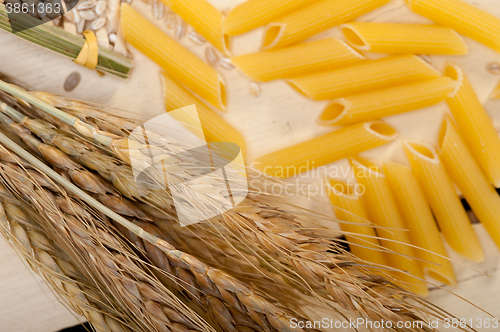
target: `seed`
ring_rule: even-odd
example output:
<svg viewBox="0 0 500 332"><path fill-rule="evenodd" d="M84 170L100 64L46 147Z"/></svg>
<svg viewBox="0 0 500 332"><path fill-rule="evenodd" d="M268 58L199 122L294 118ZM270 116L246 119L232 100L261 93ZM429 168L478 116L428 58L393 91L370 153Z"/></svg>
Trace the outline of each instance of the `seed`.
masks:
<svg viewBox="0 0 500 332"><path fill-rule="evenodd" d="M64 20L65 22L76 23L75 21L74 12L77 10L71 10L71 11L63 15Z"/></svg>
<svg viewBox="0 0 500 332"><path fill-rule="evenodd" d="M85 1L81 3L77 6L78 11L79 10L87 10L92 8L96 5L93 2L89 1Z"/></svg>
<svg viewBox="0 0 500 332"><path fill-rule="evenodd" d="M207 47L205 50L205 56L208 63L213 67L217 67L219 58L218 57L218 56L213 48L214 47Z"/></svg>
<svg viewBox="0 0 500 332"><path fill-rule="evenodd" d="M235 67L232 63L230 59L231 58L225 57L221 57L218 62L218 63L222 68L227 70L231 70L235 69Z"/></svg>
<svg viewBox="0 0 500 332"><path fill-rule="evenodd" d="M115 33L111 33L109 36L109 41L114 44L115 43L117 39L117 35Z"/></svg>
<svg viewBox="0 0 500 332"><path fill-rule="evenodd" d="M165 20L165 25L170 29L176 29L179 19L176 13L175 13L171 11L167 12Z"/></svg>
<svg viewBox="0 0 500 332"><path fill-rule="evenodd" d="M152 8L153 8L153 15L155 19L163 19L165 10L165 8L161 0L154 0Z"/></svg>
<svg viewBox="0 0 500 332"><path fill-rule="evenodd" d="M82 21L82 18L79 11L75 9L70 12L73 12L74 23L77 24Z"/></svg>
<svg viewBox="0 0 500 332"><path fill-rule="evenodd" d="M84 30L85 26L85 20L81 19L77 24L77 32L78 34L82 34Z"/></svg>
<svg viewBox="0 0 500 332"><path fill-rule="evenodd" d="M56 26L60 26L61 21L61 17L57 17L59 18L55 18L53 21L54 25Z"/></svg>
<svg viewBox="0 0 500 332"><path fill-rule="evenodd" d="M97 14L92 10L85 10L80 12L80 16L81 16L83 20L90 21L92 21L98 18Z"/></svg>
<svg viewBox="0 0 500 332"><path fill-rule="evenodd" d="M254 97L259 97L261 94L261 90L260 86L257 82L253 81L252 80L249 84L249 94Z"/></svg>
<svg viewBox="0 0 500 332"><path fill-rule="evenodd" d="M197 44L201 45L205 44L207 40L200 34L197 31L193 30L189 33L188 37L191 41Z"/></svg>
<svg viewBox="0 0 500 332"><path fill-rule="evenodd" d="M100 16L105 13L107 6L107 2L103 0L98 0L96 4L95 9L96 14Z"/></svg>
<svg viewBox="0 0 500 332"><path fill-rule="evenodd" d="M419 55L419 57L427 63L430 64L432 63L432 60L430 56L426 55Z"/></svg>
<svg viewBox="0 0 500 332"><path fill-rule="evenodd" d="M91 29L95 30L99 30L100 29L104 26L106 22L106 18L104 17L100 18L99 18L93 21L91 25Z"/></svg>
<svg viewBox="0 0 500 332"><path fill-rule="evenodd" d="M494 63L488 63L486 67L489 73L496 75L500 75L500 63L492 62Z"/></svg>
<svg viewBox="0 0 500 332"><path fill-rule="evenodd" d="M183 39L186 35L187 31L187 23L183 20L181 20L181 22L179 26L177 27L176 34L176 38L179 40Z"/></svg>
<svg viewBox="0 0 500 332"><path fill-rule="evenodd" d="M71 91L76 88L76 87L79 83L81 79L81 75L77 72L72 72L67 78L64 83L64 90L67 91Z"/></svg>

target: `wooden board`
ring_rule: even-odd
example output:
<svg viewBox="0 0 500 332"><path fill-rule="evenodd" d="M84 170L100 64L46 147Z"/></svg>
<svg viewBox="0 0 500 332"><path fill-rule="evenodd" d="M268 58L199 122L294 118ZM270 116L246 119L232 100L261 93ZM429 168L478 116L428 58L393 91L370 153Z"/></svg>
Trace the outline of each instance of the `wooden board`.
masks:
<svg viewBox="0 0 500 332"><path fill-rule="evenodd" d="M136 113L140 118L148 119L164 112L159 79L159 68L136 50L131 50L136 65L130 81L123 81L110 76L101 76L68 60L4 32L0 30L0 72L13 76L27 83L33 88L118 107ZM221 69L229 89L229 113L224 117L241 131L249 142L250 158L276 150L332 130L328 128L316 126L315 121L325 103L311 101L297 94L282 81L270 82L261 85L262 95L256 99L248 93L249 79L236 70L228 71ZM73 325L76 321L72 314L59 304L44 284L27 269L7 244L0 240L0 332L22 332L27 331L44 332L55 331L63 327ZM470 267L454 264L460 286L450 290L500 318L500 254L482 226L474 225L483 244L487 259L482 264L472 264L463 260L452 253L451 258ZM466 42L472 48L469 55L452 58L464 67L481 100L495 120L500 120L500 105L487 100L487 96L500 78L487 72L484 66L490 62L499 60L499 55L466 37ZM397 127L403 136L434 141L442 115L446 110L444 103L433 107L387 118L388 122ZM486 314L445 290L434 289L428 299L459 317L468 319L487 318ZM363 21L424 23L429 21L410 12L404 5L402 0L393 0L391 3L361 18ZM258 50L261 28L235 39L236 55ZM385 159L402 160L403 155L399 145L395 143L369 152L365 155ZM62 89L65 79L72 71L77 71L83 76L80 85L69 94ZM475 5L500 17L500 5L497 0L467 0ZM244 0L212 0L219 10L226 10ZM181 43L202 58L205 46L196 46L185 38ZM133 6L153 21L149 6L136 0ZM432 65L440 69L447 57L432 57ZM314 37L313 39L339 35L335 28ZM168 33L172 34L162 22L154 21ZM480 332L495 330L491 328L477 328ZM345 163L341 162L337 166L346 167Z"/></svg>

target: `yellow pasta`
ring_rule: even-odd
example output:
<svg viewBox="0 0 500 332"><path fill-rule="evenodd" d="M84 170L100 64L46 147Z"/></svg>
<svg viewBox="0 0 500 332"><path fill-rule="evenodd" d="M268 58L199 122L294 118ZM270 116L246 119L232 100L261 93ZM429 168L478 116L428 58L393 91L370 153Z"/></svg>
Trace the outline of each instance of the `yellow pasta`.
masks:
<svg viewBox="0 0 500 332"><path fill-rule="evenodd" d="M398 272L394 273L396 277L404 283L406 288L410 289L416 293L424 296L428 294L428 290L424 278L423 272L416 259L410 257L416 257L409 238L408 232L398 211L396 203L392 194L387 180L384 174L380 172L378 167L365 159L358 157L351 159L354 173L360 185L364 187L365 191L363 197L367 207L370 220L376 225L380 227L376 230L380 237L380 241L384 247L394 252L386 255L389 266L399 270L409 272L412 276Z"/></svg>
<svg viewBox="0 0 500 332"><path fill-rule="evenodd" d="M224 21L224 32L232 36L244 33L263 25L267 24L289 13L307 5L319 1L317 0L248 0L233 8L228 14Z"/></svg>
<svg viewBox="0 0 500 332"><path fill-rule="evenodd" d="M351 253L363 260L377 265L386 266L386 260L376 233L373 227L370 226L365 204L360 194L355 192L355 189L350 185L344 182L338 180L330 179L330 187L328 192L330 200L335 207L335 214L340 221L346 221L339 223L343 232L346 232L345 236L349 244ZM358 224L366 224L365 226Z"/></svg>
<svg viewBox="0 0 500 332"><path fill-rule="evenodd" d="M461 255L470 259L476 262L480 262L484 260L484 255L481 246L464 209L450 179L435 150L426 144L414 141L407 140L402 143L406 153L410 161L413 171L422 187L443 235L445 239L452 249Z"/></svg>
<svg viewBox="0 0 500 332"><path fill-rule="evenodd" d="M180 16L198 32L206 38L209 42L223 53L228 55L231 49L231 38L223 33L223 22L224 18L222 13L214 7L211 3L206 0L162 0L164 3Z"/></svg>
<svg viewBox="0 0 500 332"><path fill-rule="evenodd" d="M162 85L166 109L168 112L190 105L195 105L203 130L203 136L197 132L197 126L191 124L193 120L186 118L175 118L182 123L197 136L209 142L228 142L237 144L245 157L246 153L246 142L242 135L232 126L216 113L210 109L183 86L176 82L165 73L161 73Z"/></svg>
<svg viewBox="0 0 500 332"><path fill-rule="evenodd" d="M348 43L355 48L361 51L375 52L393 54L429 54L452 55L460 55L468 53L468 48L460 36L452 29L434 25L410 24L378 23L355 22L355 23L344 24L340 27Z"/></svg>
<svg viewBox="0 0 500 332"><path fill-rule="evenodd" d="M142 16L129 5L125 3L121 7L121 27L126 41L150 58L170 74L169 75L184 85L188 87L201 97L211 104L220 109L225 109L226 103L226 91L225 84L219 74L211 67L184 48L174 40L165 34Z"/></svg>
<svg viewBox="0 0 500 332"><path fill-rule="evenodd" d="M274 22L267 25L264 33L262 45L263 49L268 49L282 47L294 44L320 32L340 24L352 20L389 2L389 0L321 0L281 18Z"/></svg>
<svg viewBox="0 0 500 332"><path fill-rule="evenodd" d="M405 0L410 9L414 12L430 19L444 26L452 28L459 33L474 39L499 52L500 52L500 18L494 16L460 0Z"/></svg>
<svg viewBox="0 0 500 332"><path fill-rule="evenodd" d="M500 99L500 81L496 86L492 92L490 96L491 99Z"/></svg>
<svg viewBox="0 0 500 332"><path fill-rule="evenodd" d="M452 180L458 187L477 217L484 226L499 248L500 248L500 197L488 181L474 159L457 130L448 118L444 122L439 135L439 155Z"/></svg>
<svg viewBox="0 0 500 332"><path fill-rule="evenodd" d="M425 250L415 249L416 256L420 259L419 263L425 274L441 282L455 286L456 284L456 278L450 262L447 258L447 254L440 234L429 206L427 202L422 189L413 174L410 168L394 162L386 162L384 165L384 171L405 225L408 230L411 243L416 246Z"/></svg>
<svg viewBox="0 0 500 332"><path fill-rule="evenodd" d="M429 65L419 57L412 55L405 55L403 56L393 56L373 61L365 61L358 64L329 71L316 73L306 76L290 79L289 84L300 92L316 100L333 99L347 96L363 92L385 88L392 86L428 79L439 77L440 73Z"/></svg>
<svg viewBox="0 0 500 332"><path fill-rule="evenodd" d="M455 90L457 83L451 79L446 77L440 77L432 79L421 81L400 86L368 92L334 100L326 106L319 118L318 123L322 125L347 125L359 122L377 119L383 117L410 111L419 109L433 105L443 101L445 97Z"/></svg>
<svg viewBox="0 0 500 332"><path fill-rule="evenodd" d="M449 97L445 99L471 152L490 181L496 187L500 187L500 139L490 119L476 95L466 76L461 68L454 64L450 63L444 67L444 76L450 77L458 83L456 91Z"/></svg>
<svg viewBox="0 0 500 332"><path fill-rule="evenodd" d="M308 74L312 72L348 65L365 60L364 56L355 51L341 40L334 38L328 38L321 40L297 45L277 50L267 51L232 57L232 62L248 76L254 80L265 81L282 78L290 78Z"/></svg>
<svg viewBox="0 0 500 332"><path fill-rule="evenodd" d="M309 170L356 154L382 145L395 140L398 136L397 130L382 121L374 121L353 125L310 140L261 157L256 159L253 165L266 174L278 177L289 177Z"/></svg>

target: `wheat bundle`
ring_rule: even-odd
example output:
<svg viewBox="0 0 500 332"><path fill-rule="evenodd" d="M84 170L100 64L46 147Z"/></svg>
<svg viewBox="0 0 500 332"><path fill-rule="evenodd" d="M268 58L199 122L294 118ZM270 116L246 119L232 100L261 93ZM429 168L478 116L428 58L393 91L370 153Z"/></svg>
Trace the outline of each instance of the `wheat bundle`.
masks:
<svg viewBox="0 0 500 332"><path fill-rule="evenodd" d="M173 279L168 283L174 288L186 289L189 298L205 312L224 331L233 331L239 326L246 326L255 330L264 330L295 331L286 324L293 318L298 318L287 310L276 305L262 295L257 294L250 288L228 275L218 270L211 268L192 256L182 252L170 245L160 250L146 241L141 245L155 266ZM78 168L71 168L71 161L61 152L44 145L32 135L23 130L7 119L3 118L12 130L16 134L29 146L37 151L56 167L77 172ZM75 209L66 207L67 203L59 196L49 200L57 203L62 210L63 206L66 211ZM43 196L51 198L51 193L47 191L30 195L31 200L39 198ZM15 169L18 178L28 176L19 169ZM151 226L145 226L145 230L151 233L158 232ZM85 186L88 190L92 190L99 186ZM74 175L68 177L80 179L82 176ZM1 156L9 156L8 151L4 151ZM6 166L5 170L9 170L13 167ZM39 173L36 178L43 177ZM38 185L45 185L39 181ZM3 157L4 160L12 160L7 158ZM10 172L9 177L14 176ZM102 196L106 192L100 192Z"/></svg>
<svg viewBox="0 0 500 332"><path fill-rule="evenodd" d="M378 320L402 321L423 320L430 315L444 319L447 314L390 282L387 277L373 275L364 267L370 267L367 263L358 260L341 249L333 232L310 221L311 217L320 217L309 211L296 211L280 208L276 205L281 199L253 190L244 202L231 210L204 223L181 229L171 222L176 218L170 190L183 191L179 187L166 190L148 189L135 183L130 167L131 159L140 157L142 152L154 150L159 155L175 155L183 144L160 137L147 145L140 137L131 143L129 136L138 123L105 113L95 106L44 93L28 93L17 87L0 82L0 88L19 99L7 96L6 101L24 112L23 114L7 106L1 108L10 117L3 122L17 130L12 130L50 163L58 162L60 168L77 173L83 166L82 172L96 171L102 178L94 177L101 187L108 188L96 195L114 198L111 186L128 199L129 203L147 216L143 220L153 219L162 231L148 224L137 222L143 229L159 238L169 238L174 252L176 245L195 255L203 257L208 255L199 251L199 247L186 245L186 234L192 232L190 239L205 239L210 242L202 248L211 250L215 256L228 258L228 263L218 259L217 264L231 264L238 256L223 255L224 249L232 248L250 262L257 260L260 265L259 270L271 276L280 275L294 288L327 303L331 301L362 316ZM151 260L165 270L177 257L163 247L156 249L151 244L135 238L133 242L140 244L148 253ZM278 321L267 318L267 323L260 323L262 316L256 320L259 327L273 326L280 329L288 328L284 313ZM193 290L201 285L198 279L176 275ZM40 148L45 151L57 149L58 158L48 158ZM18 128L20 124L41 139L43 143L28 133ZM109 204L116 211L127 216L126 210ZM249 314L256 309L246 304L246 310ZM49 122L33 119L29 116L38 116ZM215 285L225 283L220 280L212 280ZM183 258L196 259L184 252ZM92 186L89 191L95 190L96 186ZM238 303L228 300L237 307ZM226 247L220 244L226 240Z"/></svg>

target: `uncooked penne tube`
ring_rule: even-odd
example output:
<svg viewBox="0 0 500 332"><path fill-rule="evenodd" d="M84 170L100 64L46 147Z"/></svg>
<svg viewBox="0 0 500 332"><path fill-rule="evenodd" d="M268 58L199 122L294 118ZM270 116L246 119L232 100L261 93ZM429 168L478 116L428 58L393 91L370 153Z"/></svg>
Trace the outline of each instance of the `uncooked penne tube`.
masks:
<svg viewBox="0 0 500 332"><path fill-rule="evenodd" d="M401 164L393 162L385 162L383 169L405 225L408 230L411 243L416 246L424 250L414 249L416 256L420 259L419 263L425 274L439 281L449 285L456 286L456 278L451 263L447 258L448 256L436 223L422 189L410 168Z"/></svg>
<svg viewBox="0 0 500 332"><path fill-rule="evenodd" d="M270 22L298 9L305 6L318 1L319 0L248 0L238 5L230 11L224 21L224 32L232 36L244 33L263 25L270 23Z"/></svg>
<svg viewBox="0 0 500 332"><path fill-rule="evenodd" d="M410 9L414 12L430 19L435 22L447 27L449 27L461 34L476 40L497 51L500 52L500 19L465 2L460 0L405 0Z"/></svg>
<svg viewBox="0 0 500 332"><path fill-rule="evenodd" d="M350 252L361 259L381 266L386 266L386 261L383 250L374 228L370 225L368 215L365 204L361 196L352 185L335 179L329 179L329 186L330 184L328 195L334 207L335 214L340 221L339 224L343 232L346 232L345 236L349 244Z"/></svg>
<svg viewBox="0 0 500 332"><path fill-rule="evenodd" d="M321 72L288 80L289 84L305 95L317 100L333 99L370 91L386 88L400 84L405 84L417 81L439 77L440 73L419 57L412 55L405 55L401 56L392 56L377 60L371 61L366 61L349 66L325 72Z"/></svg>
<svg viewBox="0 0 500 332"><path fill-rule="evenodd" d="M161 0L189 24L199 33L203 36L214 46L224 54L229 55L231 48L231 37L223 33L223 22L224 18L222 13L218 10L207 0Z"/></svg>
<svg viewBox="0 0 500 332"><path fill-rule="evenodd" d="M203 131L204 137L200 137L201 136L196 125L190 125L191 121L187 118L175 118L182 123L197 136L208 142L228 142L237 144L240 148L244 156L246 156L246 142L242 135L231 125L215 112L208 107L183 86L169 77L166 73L162 73L161 78L166 110L169 112L190 105L195 105Z"/></svg>
<svg viewBox="0 0 500 332"><path fill-rule="evenodd" d="M318 120L318 124L323 125L347 125L359 122L373 120L392 115L415 110L430 106L438 103L444 100L444 98L455 90L457 83L451 79L446 77L436 78L385 89L368 92L334 100L326 106Z"/></svg>
<svg viewBox="0 0 500 332"><path fill-rule="evenodd" d="M353 49L340 39L334 38L328 38L326 39L300 44L278 50L266 51L256 53L237 56L231 58L232 62L249 77L258 81L268 81L281 78L290 78L308 74L312 72L334 68L353 64L362 61L365 57Z"/></svg>
<svg viewBox="0 0 500 332"><path fill-rule="evenodd" d="M453 94L445 99L470 150L491 183L496 187L500 187L500 139L494 127L492 122L476 95L472 87L462 69L453 63L450 63L445 66L443 75L449 77L457 82L458 86Z"/></svg>
<svg viewBox="0 0 500 332"><path fill-rule="evenodd" d="M283 47L294 44L320 32L340 24L350 21L387 3L390 0L321 0L283 17L274 22L267 25L264 34L262 44L263 49L269 49Z"/></svg>
<svg viewBox="0 0 500 332"><path fill-rule="evenodd" d="M356 22L342 25L340 28L348 43L356 49L361 51L394 54L427 54L450 55L460 55L467 54L469 49L457 32L452 29L436 25L410 24L384 23L376 23Z"/></svg>
<svg viewBox="0 0 500 332"><path fill-rule="evenodd" d="M286 148L269 154L256 159L253 164L257 169L261 170L265 174L282 178L292 176L327 164L388 143L394 140L398 137L397 131L392 127L381 121L373 121L349 126L341 129Z"/></svg>
<svg viewBox="0 0 500 332"><path fill-rule="evenodd" d="M388 265L401 271L409 272L412 276L398 272L393 274L402 282L404 287L411 290L416 293L424 296L428 294L428 290L424 278L423 272L417 260L411 257L416 257L415 252L411 246L410 238L399 212L395 201L390 189L386 176L380 171L378 167L364 158L357 157L350 160L358 183L364 187L365 191L363 197L367 207L370 220L379 227L376 231L380 237L381 244L386 248L394 252L386 254Z"/></svg>
<svg viewBox="0 0 500 332"><path fill-rule="evenodd" d="M431 146L417 141L405 140L403 145L415 175L422 187L443 235L445 239L452 249L461 255L476 262L480 262L484 260L484 255L479 241L448 175L436 152Z"/></svg>
<svg viewBox="0 0 500 332"><path fill-rule="evenodd" d="M440 130L439 141L439 155L452 180L458 187L466 200L479 220L484 226L499 248L500 248L500 197L492 186L488 181L465 144L459 133L450 120L446 118Z"/></svg>
<svg viewBox="0 0 500 332"><path fill-rule="evenodd" d="M143 17L129 5L125 3L121 6L121 27L126 41L150 58L171 75L175 79L190 89L211 104L220 109L225 109L226 103L226 91L225 84L217 71L201 60L164 33Z"/></svg>

